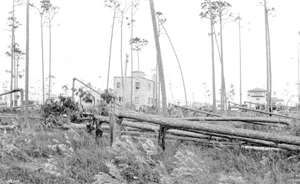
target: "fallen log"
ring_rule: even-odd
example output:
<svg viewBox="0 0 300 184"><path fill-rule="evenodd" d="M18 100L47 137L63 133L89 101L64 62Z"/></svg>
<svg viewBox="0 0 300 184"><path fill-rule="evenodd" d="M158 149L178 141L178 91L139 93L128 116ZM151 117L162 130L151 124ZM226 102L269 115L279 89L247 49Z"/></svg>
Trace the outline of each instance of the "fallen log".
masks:
<svg viewBox="0 0 300 184"><path fill-rule="evenodd" d="M159 128L159 126L151 124L144 122L139 122L135 121L135 122L124 120L123 121L122 126L124 126L132 128L136 128L141 130L152 131L158 132ZM166 132L172 135L183 136L194 138L208 138L214 140L220 140L223 138L217 137L207 136L196 133L186 131L169 129L169 130ZM99 120L104 122L108 123L109 119L108 117L96 115L95 117Z"/></svg>
<svg viewBox="0 0 300 184"><path fill-rule="evenodd" d="M10 131L16 128L18 126L14 125L0 125L0 130L5 130Z"/></svg>
<svg viewBox="0 0 300 184"><path fill-rule="evenodd" d="M220 145L224 146L231 145L238 145L238 143L233 143L225 142L223 141L228 141L228 139L223 139L218 137L202 135L198 133L195 133L178 130L167 130L168 134L166 135L166 139L175 140L191 141L200 143L204 143L206 145ZM130 127L125 130L121 132L121 135L142 136L148 136L152 138L158 138L158 134L157 133L160 127L151 125L155 131L145 132L138 131L142 129L139 128L143 128L143 125L140 125L136 126L137 124L135 123L131 125L138 128L132 128ZM79 129L86 128L86 124L78 124L72 123L69 125L65 125L62 127L70 129L71 128L75 128ZM106 132L103 133L108 133L110 129L107 125L106 123L105 125L100 127ZM126 126L132 122L124 122L123 126Z"/></svg>
<svg viewBox="0 0 300 184"><path fill-rule="evenodd" d="M250 150L263 151L270 151L268 152L273 151L283 151L283 149L279 148L262 147L254 146L242 145L241 148L244 149Z"/></svg>
<svg viewBox="0 0 300 184"><path fill-rule="evenodd" d="M187 140L191 141L204 142L205 139L207 143L208 142L212 141L212 144L216 143L225 145L228 143L224 142L235 139L245 141L257 145L267 146L271 149L272 148L278 148L290 150L299 150L299 147L285 144L280 144L276 145L274 142L261 140L253 139L242 137L220 134L208 132L196 131L190 130L191 132L181 130L169 129L166 136L168 140L171 135L175 136L179 140ZM141 123L127 121L123 121L122 125L126 127L126 130L122 131L121 134L124 135L151 135L155 138L158 136L152 132L158 132L159 128L158 126ZM68 129L73 128L77 128L79 129L86 128L86 124L78 124L72 123L69 125L64 125L63 127ZM104 124L100 127L104 130L109 131L110 129L108 124ZM108 120L110 118L102 116L97 117L103 121Z"/></svg>
<svg viewBox="0 0 300 184"><path fill-rule="evenodd" d="M122 126L126 127L124 131L126 132L127 131L131 132L134 131L139 131L140 133L147 132L156 132L156 134L159 130L159 126L155 125L151 125L143 123L139 123L127 121L123 121ZM196 138L201 139L220 140L226 141L229 139L224 139L219 137L203 135L204 134L190 132L186 131L178 130L169 129L171 130L167 130L167 133L171 135L179 136L183 137ZM86 124L78 124L72 123L68 125L67 124L63 125L63 128L66 129L82 129L86 128ZM106 124L104 125L103 125L100 127L104 130L108 130L110 129L108 125ZM105 117L104 117L105 119L107 118Z"/></svg>
<svg viewBox="0 0 300 184"><path fill-rule="evenodd" d="M258 124L254 122L273 124L281 124L289 126L293 125L293 123L287 120L282 119L268 118L262 118L244 117L188 117L184 118L175 118L179 120L197 121L241 121L247 123L251 123Z"/></svg>
<svg viewBox="0 0 300 184"><path fill-rule="evenodd" d="M175 107L179 107L184 109L189 110L196 112L207 114L215 117L224 117L224 116L217 114L204 111L191 108L179 106L178 105L174 105ZM259 123L260 122L250 121L242 121L241 119L242 122L255 124L265 126L265 124ZM192 119L186 119L188 120L193 121ZM178 118L180 119L184 119L186 118ZM195 121L197 121L196 119Z"/></svg>
<svg viewBox="0 0 300 184"><path fill-rule="evenodd" d="M0 118L15 118L20 119L24 118L24 116L16 115L0 115ZM43 120L46 118L38 117L27 117L30 119L38 119Z"/></svg>
<svg viewBox="0 0 300 184"><path fill-rule="evenodd" d="M172 106L180 108L187 110L193 111L199 113L205 114L217 117L223 117L221 115L205 111L192 108L180 106L178 105L172 104Z"/></svg>
<svg viewBox="0 0 300 184"><path fill-rule="evenodd" d="M238 146L238 144L237 143L223 142L215 141L204 139L199 138L185 137L180 136L166 134L166 139L173 140L175 140L190 141L204 143L205 145L218 146ZM142 134L135 132L122 132L122 135L140 136L145 136L153 138L158 138L158 135L156 134L150 133L146 134Z"/></svg>
<svg viewBox="0 0 300 184"><path fill-rule="evenodd" d="M127 118L134 119L151 123L164 126L168 128L183 130L189 131L193 130L194 131L200 131L210 133L215 133L220 135L235 136L238 138L247 138L257 140L261 140L265 141L274 142L275 146L279 146L279 144L283 144L293 146L298 150L300 150L300 137L293 136L287 135L281 135L272 133L262 132L251 130L223 127L221 126L204 123L201 124L189 121L183 120L169 119L158 116L152 115L146 115L139 113L130 111L123 111L117 110L111 113L121 118Z"/></svg>
<svg viewBox="0 0 300 184"><path fill-rule="evenodd" d="M242 109L244 110L256 112L264 114L268 114L269 115L281 117L286 118L293 119L299 121L300 119L298 118L293 117L289 116L287 116L279 114L272 113L258 110L244 107L236 106L229 106L232 108ZM233 102L229 102L227 103L231 103Z"/></svg>

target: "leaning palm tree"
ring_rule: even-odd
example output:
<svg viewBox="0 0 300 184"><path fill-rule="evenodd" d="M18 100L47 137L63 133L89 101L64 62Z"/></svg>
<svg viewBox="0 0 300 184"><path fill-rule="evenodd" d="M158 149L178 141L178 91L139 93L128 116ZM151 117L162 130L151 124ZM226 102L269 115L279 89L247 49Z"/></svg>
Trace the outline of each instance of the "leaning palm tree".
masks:
<svg viewBox="0 0 300 184"><path fill-rule="evenodd" d="M158 32L157 28L156 15L154 7L154 3L153 0L149 0L150 6L151 16L152 20L153 28L154 35L156 48L157 54L157 64L158 66L160 79L162 96L162 113L164 117L168 117L167 106L166 89L165 82L163 64L162 59L160 46ZM164 140L166 128L164 126L160 126L159 131L159 140L158 144L163 148L161 149L165 149L164 145Z"/></svg>
<svg viewBox="0 0 300 184"><path fill-rule="evenodd" d="M157 14L156 14L158 18L160 24L164 30L164 31L166 34L170 43L176 58L181 74L181 76L183 84L185 99L186 106L188 106L187 99L186 88L183 74L179 59L178 58L177 54L175 50L174 46L168 33L166 30L166 29L163 24L165 21L166 23L166 19L163 19L159 17L163 14L161 12L157 12Z"/></svg>
<svg viewBox="0 0 300 184"><path fill-rule="evenodd" d="M113 19L111 32L110 45L109 55L108 68L107 81L107 85L106 90L110 89L109 88L109 79L110 71L111 57L112 47L113 35L115 22L116 14L118 8L120 4L119 3L119 2L112 0L105 0L105 6L110 8L113 9Z"/></svg>
<svg viewBox="0 0 300 184"><path fill-rule="evenodd" d="M153 0L149 0L152 20L154 35L156 48L158 60L157 61L160 77L161 88L162 98L162 111L164 116L167 116L167 104L166 91L165 82L163 65L161 52L160 45L158 37L158 32L157 28L156 15L154 7L154 3Z"/></svg>

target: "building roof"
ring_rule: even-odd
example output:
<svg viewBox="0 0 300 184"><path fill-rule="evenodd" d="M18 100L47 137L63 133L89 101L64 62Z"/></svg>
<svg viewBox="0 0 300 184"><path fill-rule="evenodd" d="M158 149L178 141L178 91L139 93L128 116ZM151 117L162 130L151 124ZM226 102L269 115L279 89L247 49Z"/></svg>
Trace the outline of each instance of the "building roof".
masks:
<svg viewBox="0 0 300 184"><path fill-rule="evenodd" d="M247 91L249 92L268 92L264 89L260 88L255 88L253 89Z"/></svg>

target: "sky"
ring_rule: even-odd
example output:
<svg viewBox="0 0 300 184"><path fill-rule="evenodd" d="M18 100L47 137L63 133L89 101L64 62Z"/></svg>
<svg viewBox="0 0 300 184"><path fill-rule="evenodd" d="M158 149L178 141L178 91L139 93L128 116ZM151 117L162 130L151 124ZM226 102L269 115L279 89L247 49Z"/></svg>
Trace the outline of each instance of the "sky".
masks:
<svg viewBox="0 0 300 184"><path fill-rule="evenodd" d="M62 92L62 86L67 84L71 88L73 78L75 77L98 88L106 88L108 71L109 49L113 17L113 10L105 6L104 1L98 0L51 0L53 4L59 7L59 13L53 18L52 37L52 73L55 77L53 89L53 93L58 94ZM205 102L204 84L212 92L211 45L209 34L210 30L209 20L200 18L202 0L154 0L156 11L160 11L167 20L165 27L173 43L181 65L185 79L188 101ZM271 50L273 89L280 98L288 99L293 95L297 95L298 69L298 47L300 40L299 32L300 0L288 0L284 1L268 0L268 7L275 7L275 12L269 17L271 44ZM259 0L227 0L232 6L231 11L236 17L239 13L241 17L242 63L242 90L243 100L246 100L248 90L258 87L266 88L266 60L264 12ZM133 36L148 40L147 44L140 53L140 70L146 73L149 79L156 65L156 52L149 4L148 0L140 0L139 10L134 14L135 23ZM225 71L226 89L233 83L236 94L234 101L239 102L239 44L238 23L228 21L223 27L224 65ZM162 33L160 40L168 100L184 100L184 92L179 67L171 46L166 35ZM41 56L41 43L39 17L35 9L30 9L30 50L29 54L30 62L30 85L35 89L41 88L42 71ZM10 80L10 74L4 72L10 69L10 58L5 55L11 40L7 24L8 13L12 6L12 0L0 0L0 83ZM109 81L109 87L113 88L113 76L121 76L120 55L120 22L118 17L115 22L112 47L111 66ZM16 31L16 41L25 53L25 28L26 6L16 7L16 18L23 24ZM130 57L130 31L126 19L123 28L123 68L127 52ZM45 76L49 75L48 69L49 61L49 34L48 27L44 26ZM220 88L221 78L220 59L215 51L216 77L216 89ZM137 59L135 51L133 57L133 68L137 71ZM20 87L24 88L24 79L20 79ZM127 67L127 75L130 75L130 63ZM39 4L39 0L31 0L31 3ZM21 68L25 66L25 61L21 61ZM121 0L124 7L126 0ZM130 16L129 11L124 16ZM220 29L216 25L216 30Z"/></svg>

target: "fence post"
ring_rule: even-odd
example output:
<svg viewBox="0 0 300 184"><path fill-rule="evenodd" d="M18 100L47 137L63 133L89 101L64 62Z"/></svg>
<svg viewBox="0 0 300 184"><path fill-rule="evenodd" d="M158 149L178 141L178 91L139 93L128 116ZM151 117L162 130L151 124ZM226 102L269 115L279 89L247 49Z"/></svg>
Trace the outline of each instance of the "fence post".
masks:
<svg viewBox="0 0 300 184"><path fill-rule="evenodd" d="M23 89L20 89L21 99L21 109L23 116L24 114L24 93Z"/></svg>
<svg viewBox="0 0 300 184"><path fill-rule="evenodd" d="M109 115L109 124L110 130L109 132L110 146L112 146L114 141L121 138L121 131L123 118L119 118L119 117L111 113Z"/></svg>
<svg viewBox="0 0 300 184"><path fill-rule="evenodd" d="M158 145L163 149L161 150L165 150L165 142L166 132L167 128L164 126L160 125L158 139Z"/></svg>

